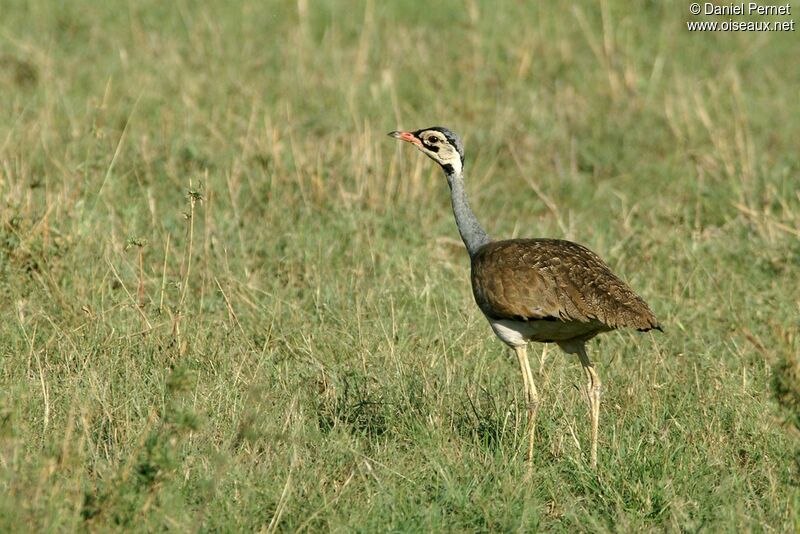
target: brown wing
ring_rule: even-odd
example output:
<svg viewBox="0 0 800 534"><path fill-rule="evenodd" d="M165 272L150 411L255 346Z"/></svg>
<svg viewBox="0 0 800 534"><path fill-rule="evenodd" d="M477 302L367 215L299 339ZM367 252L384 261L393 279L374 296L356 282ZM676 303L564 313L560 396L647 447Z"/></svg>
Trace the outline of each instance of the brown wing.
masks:
<svg viewBox="0 0 800 534"><path fill-rule="evenodd" d="M475 299L482 311L491 319L533 320L540 319L585 322L596 320L611 328L627 327L645 330L660 328L657 320L647 304L616 276L598 256L585 247L568 241L548 239L517 239L490 243L481 248L472 260L472 283Z"/></svg>

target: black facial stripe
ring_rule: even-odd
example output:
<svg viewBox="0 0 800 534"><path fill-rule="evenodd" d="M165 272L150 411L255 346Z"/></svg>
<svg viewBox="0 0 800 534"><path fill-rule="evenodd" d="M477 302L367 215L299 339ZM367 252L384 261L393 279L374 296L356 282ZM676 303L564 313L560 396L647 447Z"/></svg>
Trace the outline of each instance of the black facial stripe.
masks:
<svg viewBox="0 0 800 534"><path fill-rule="evenodd" d="M454 170L453 166L450 164L443 164L442 167L446 174L453 174Z"/></svg>
<svg viewBox="0 0 800 534"><path fill-rule="evenodd" d="M428 129L430 131L436 131L443 135L444 137L446 142L452 145L455 145L455 140L446 132L442 130L444 129L437 127L433 127Z"/></svg>
<svg viewBox="0 0 800 534"><path fill-rule="evenodd" d="M425 147L432 152L436 153L439 151L440 147L438 146L430 145L426 143L425 142Z"/></svg>
<svg viewBox="0 0 800 534"><path fill-rule="evenodd" d="M435 137L444 137L444 140L440 139L440 142L449 144L460 156L462 168L465 162L463 146L457 136L453 132L446 128L439 126L433 126L418 130L412 133L422 141L422 135L428 132L434 131L441 135Z"/></svg>

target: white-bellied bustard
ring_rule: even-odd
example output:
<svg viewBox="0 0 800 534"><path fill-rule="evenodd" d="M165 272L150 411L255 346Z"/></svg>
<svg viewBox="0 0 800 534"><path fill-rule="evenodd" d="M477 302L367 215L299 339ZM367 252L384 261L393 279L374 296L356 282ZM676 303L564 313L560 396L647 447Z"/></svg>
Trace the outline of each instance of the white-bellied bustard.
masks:
<svg viewBox="0 0 800 534"><path fill-rule="evenodd" d="M528 460L532 459L539 398L526 352L526 343L533 341L558 344L566 353L578 355L588 380L587 391L591 423L591 437L590 462L593 469L596 465L601 381L585 350L585 342L601 333L624 327L645 331L661 328L649 306L594 253L585 247L569 241L553 239L517 239L493 241L479 223L468 204L463 175L464 153L460 139L450 130L440 127L431 127L412 132L393 131L389 135L412 144L442 167L450 187L452 206L457 226L471 261L471 280L474 298L497 336L515 350L522 374L527 402L529 435Z"/></svg>

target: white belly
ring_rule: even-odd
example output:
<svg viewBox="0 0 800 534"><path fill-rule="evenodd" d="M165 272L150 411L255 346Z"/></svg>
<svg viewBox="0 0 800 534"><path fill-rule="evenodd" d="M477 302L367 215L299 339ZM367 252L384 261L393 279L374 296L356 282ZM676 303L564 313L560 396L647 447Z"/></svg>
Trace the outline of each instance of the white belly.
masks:
<svg viewBox="0 0 800 534"><path fill-rule="evenodd" d="M578 322L549 321L541 320L527 321L497 320L489 319L489 323L497 336L504 342L512 347L524 346L528 341L553 342L565 341L580 338L592 337L597 333L607 329L598 322L592 321L584 323Z"/></svg>

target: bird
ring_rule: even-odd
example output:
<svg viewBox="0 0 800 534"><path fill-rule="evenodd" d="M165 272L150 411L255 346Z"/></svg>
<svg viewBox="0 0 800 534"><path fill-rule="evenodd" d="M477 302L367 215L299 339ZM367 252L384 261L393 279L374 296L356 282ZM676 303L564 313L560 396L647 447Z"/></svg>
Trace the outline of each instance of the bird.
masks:
<svg viewBox="0 0 800 534"><path fill-rule="evenodd" d="M528 429L527 462L533 462L536 424L540 400L527 354L528 342L556 343L565 353L578 356L587 380L586 391L591 429L590 466L596 469L601 389L602 383L598 372L586 352L585 343L599 334L622 328L630 328L643 332L663 329L648 304L617 276L599 256L584 246L567 240L546 238L491 239L479 222L469 205L464 178L464 147L459 137L447 128L436 126L413 131L391 131L388 135L413 145L441 167L448 182L456 225L470 259L472 292L475 300L497 337L515 352L522 376L527 409Z"/></svg>

